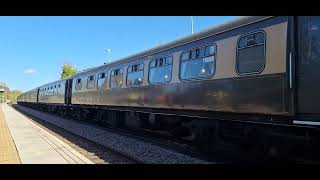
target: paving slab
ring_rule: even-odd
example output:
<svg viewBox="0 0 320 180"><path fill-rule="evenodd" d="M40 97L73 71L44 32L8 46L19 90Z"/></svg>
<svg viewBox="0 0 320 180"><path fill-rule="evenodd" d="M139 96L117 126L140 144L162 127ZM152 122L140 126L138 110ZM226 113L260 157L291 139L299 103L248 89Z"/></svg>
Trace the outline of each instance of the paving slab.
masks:
<svg viewBox="0 0 320 180"><path fill-rule="evenodd" d="M28 118L15 110L7 104L3 104L1 108L2 108L6 122L11 133L13 139L22 164L93 164L93 162L88 159L75 150L65 143L34 123Z"/></svg>
<svg viewBox="0 0 320 180"><path fill-rule="evenodd" d="M6 123L4 115L2 109L2 104L0 104L1 108L0 106L0 164L19 164L21 163L20 160L18 153L9 129Z"/></svg>

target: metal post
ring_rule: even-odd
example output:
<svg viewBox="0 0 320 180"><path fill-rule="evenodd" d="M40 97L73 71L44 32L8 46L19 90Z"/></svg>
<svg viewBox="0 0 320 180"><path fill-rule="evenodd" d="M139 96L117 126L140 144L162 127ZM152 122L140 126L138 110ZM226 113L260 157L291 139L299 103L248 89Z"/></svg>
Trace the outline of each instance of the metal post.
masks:
<svg viewBox="0 0 320 180"><path fill-rule="evenodd" d="M192 35L194 32L194 25L193 16L191 16L191 29Z"/></svg>
<svg viewBox="0 0 320 180"><path fill-rule="evenodd" d="M111 53L111 49L106 49L104 51L107 52L108 55L108 52ZM107 63L108 63L108 57L107 57ZM109 56L107 55L107 56Z"/></svg>
<svg viewBox="0 0 320 180"><path fill-rule="evenodd" d="M6 102L4 94L5 94L5 90L4 89L0 89L0 103L5 103Z"/></svg>

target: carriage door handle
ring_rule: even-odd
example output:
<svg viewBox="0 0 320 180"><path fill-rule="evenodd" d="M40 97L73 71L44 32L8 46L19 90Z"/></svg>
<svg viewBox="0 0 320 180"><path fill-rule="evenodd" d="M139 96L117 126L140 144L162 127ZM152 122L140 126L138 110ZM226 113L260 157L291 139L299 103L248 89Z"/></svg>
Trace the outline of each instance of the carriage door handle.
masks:
<svg viewBox="0 0 320 180"><path fill-rule="evenodd" d="M290 51L289 58L289 88L292 89L292 82L293 84L292 79L292 75L293 77L292 70L292 57L293 53L291 52Z"/></svg>

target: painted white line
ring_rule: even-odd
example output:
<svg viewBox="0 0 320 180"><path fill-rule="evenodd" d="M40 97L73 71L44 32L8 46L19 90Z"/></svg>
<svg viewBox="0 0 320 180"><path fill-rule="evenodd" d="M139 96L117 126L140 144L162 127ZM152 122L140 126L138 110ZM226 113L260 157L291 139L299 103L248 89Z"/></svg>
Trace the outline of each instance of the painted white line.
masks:
<svg viewBox="0 0 320 180"><path fill-rule="evenodd" d="M294 120L293 123L296 124L312 125L320 125L320 120L319 122L313 121L306 121Z"/></svg>

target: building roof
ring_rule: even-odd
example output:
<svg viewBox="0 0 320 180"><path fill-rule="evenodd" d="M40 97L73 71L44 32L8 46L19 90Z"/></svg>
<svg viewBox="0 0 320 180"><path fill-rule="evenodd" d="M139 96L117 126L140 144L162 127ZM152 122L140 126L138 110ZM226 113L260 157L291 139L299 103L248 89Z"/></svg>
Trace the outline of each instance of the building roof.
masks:
<svg viewBox="0 0 320 180"><path fill-rule="evenodd" d="M0 89L0 93L4 93L6 91L4 89Z"/></svg>

